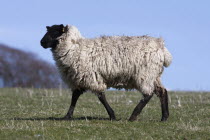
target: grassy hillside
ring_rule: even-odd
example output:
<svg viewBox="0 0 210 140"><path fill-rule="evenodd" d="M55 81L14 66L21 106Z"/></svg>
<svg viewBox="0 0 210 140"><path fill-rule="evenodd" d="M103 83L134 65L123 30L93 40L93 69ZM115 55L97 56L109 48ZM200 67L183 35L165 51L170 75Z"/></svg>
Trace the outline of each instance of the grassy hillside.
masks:
<svg viewBox="0 0 210 140"><path fill-rule="evenodd" d="M168 122L160 122L161 114L159 99L155 96L152 99L144 109L137 122L128 122L127 120L130 116L134 108L141 98L141 94L137 92L113 91L108 91L106 94L108 101L115 111L118 121L109 121L105 109L94 94L86 93L81 96L75 109L74 120L70 121L51 119L49 117L59 118L65 115L69 107L71 95L68 91L29 89L5 89L0 89L0 139L15 139L19 140L26 139L66 139L118 139L181 139L210 139L210 93L195 93L173 92L169 92L170 116Z"/></svg>

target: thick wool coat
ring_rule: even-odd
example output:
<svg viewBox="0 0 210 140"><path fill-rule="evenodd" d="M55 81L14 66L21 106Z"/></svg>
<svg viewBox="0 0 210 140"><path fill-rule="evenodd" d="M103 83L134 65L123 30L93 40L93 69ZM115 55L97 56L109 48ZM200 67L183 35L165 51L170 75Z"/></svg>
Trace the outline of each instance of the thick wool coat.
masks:
<svg viewBox="0 0 210 140"><path fill-rule="evenodd" d="M165 67L169 66L172 60L172 57L169 51L164 47L164 43L163 39L146 36L104 36L92 39L83 38L77 28L73 26L67 26L66 33L59 37L59 42L55 49L52 49L53 55L62 77L62 78L66 83L72 90L78 89L89 90L95 93L104 92L108 88L112 87L117 88L136 89L144 94L151 95L157 85L161 86L160 78L165 65Z"/></svg>

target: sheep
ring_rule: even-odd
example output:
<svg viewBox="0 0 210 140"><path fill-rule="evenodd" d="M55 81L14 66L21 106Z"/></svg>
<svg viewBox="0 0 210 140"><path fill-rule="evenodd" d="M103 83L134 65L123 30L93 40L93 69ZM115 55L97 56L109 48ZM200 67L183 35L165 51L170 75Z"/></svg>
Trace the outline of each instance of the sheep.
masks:
<svg viewBox="0 0 210 140"><path fill-rule="evenodd" d="M41 45L44 48L51 48L52 54L63 80L69 87L72 91L72 95L71 104L67 113L63 119L72 119L75 106L76 106L77 101L81 94L88 90L96 94L101 103L103 104L109 116L110 120L116 120L115 113L108 103L105 96L105 90L111 87L119 89L123 88L127 90L135 89L143 94L143 98L135 108L128 121L134 121L141 112L144 107L152 97L154 93L160 98L162 114L161 121L166 121L169 116L168 103L168 96L167 91L162 84L160 78L164 68L169 66L172 61L172 56L168 50L164 46L164 42L162 38L156 38L148 36L103 36L91 39L87 39L83 37L75 26L61 24L61 25L46 26L47 32L41 40Z"/></svg>

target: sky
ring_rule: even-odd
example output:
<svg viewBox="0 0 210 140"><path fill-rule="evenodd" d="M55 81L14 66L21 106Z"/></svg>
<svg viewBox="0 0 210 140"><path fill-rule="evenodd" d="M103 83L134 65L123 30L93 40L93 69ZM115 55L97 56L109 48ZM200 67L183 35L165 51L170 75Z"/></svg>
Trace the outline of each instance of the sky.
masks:
<svg viewBox="0 0 210 140"><path fill-rule="evenodd" d="M4 44L26 51L35 53L38 57L51 63L54 63L50 49L43 49L40 45L40 40L46 32L46 26L50 26L56 24L68 24L76 26L84 37L88 38L92 38L104 35L125 35L134 36L147 35L157 37L162 37L165 41L166 46L173 56L173 60L172 65L165 69L162 78L163 83L167 89L172 90L203 91L210 91L210 17L210 1L208 0L155 0L58 0L38 0L34 1L24 0L1 0L0 16L0 43Z"/></svg>

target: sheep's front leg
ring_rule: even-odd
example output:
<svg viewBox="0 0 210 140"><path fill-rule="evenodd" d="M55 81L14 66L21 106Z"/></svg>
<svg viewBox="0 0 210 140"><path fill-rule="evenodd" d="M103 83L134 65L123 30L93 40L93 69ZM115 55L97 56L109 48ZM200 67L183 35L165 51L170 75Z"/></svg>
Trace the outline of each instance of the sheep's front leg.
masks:
<svg viewBox="0 0 210 140"><path fill-rule="evenodd" d="M111 121L112 120L116 120L115 114L113 110L110 106L107 101L104 93L99 93L97 94L100 101L104 106L106 109L109 115Z"/></svg>
<svg viewBox="0 0 210 140"><path fill-rule="evenodd" d="M163 90L159 90L159 96L161 104L162 116L161 121L166 121L169 116L168 101L168 97L167 90L165 89L161 89Z"/></svg>
<svg viewBox="0 0 210 140"><path fill-rule="evenodd" d="M130 118L129 117L129 121L135 121L136 120L138 115L140 114L142 110L152 97L154 95L144 95L144 97L135 108Z"/></svg>
<svg viewBox="0 0 210 140"><path fill-rule="evenodd" d="M81 90L74 90L72 94L71 104L69 109L68 112L64 118L65 119L71 119L73 115L74 109L76 105L77 101L79 98L79 96L84 92Z"/></svg>

